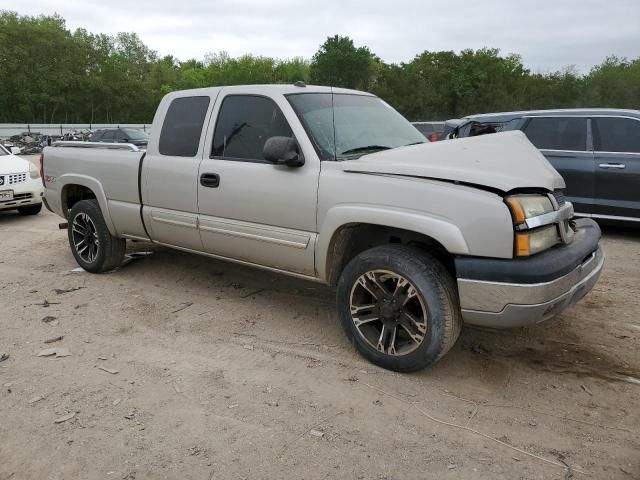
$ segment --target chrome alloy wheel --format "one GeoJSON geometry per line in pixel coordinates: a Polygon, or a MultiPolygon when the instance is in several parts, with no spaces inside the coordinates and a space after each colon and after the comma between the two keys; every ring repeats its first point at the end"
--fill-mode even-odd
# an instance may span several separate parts
{"type": "Polygon", "coordinates": [[[72,225],[72,236],[75,249],[79,256],[87,263],[93,263],[98,255],[99,245],[99,241],[96,227],[92,219],[85,213],[78,213],[73,220],[72,225]]]}
{"type": "Polygon", "coordinates": [[[387,270],[372,270],[361,275],[353,285],[350,295],[350,313],[354,325],[363,339],[373,348],[384,354],[398,356],[409,354],[418,348],[424,341],[428,327],[428,315],[424,302],[413,284],[403,276],[387,270]]]}

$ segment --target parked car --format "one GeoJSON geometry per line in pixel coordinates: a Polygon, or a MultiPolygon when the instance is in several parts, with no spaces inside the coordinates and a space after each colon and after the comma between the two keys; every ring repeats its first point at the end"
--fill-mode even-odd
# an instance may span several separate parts
{"type": "Polygon", "coordinates": [[[640,223],[640,111],[634,110],[600,109],[572,109],[568,110],[550,110],[473,115],[465,118],[466,122],[459,126],[455,134],[458,138],[512,130],[522,130],[565,179],[567,187],[565,193],[576,209],[576,215],[611,221],[640,223]]]}
{"type": "Polygon", "coordinates": [[[141,129],[123,127],[122,128],[112,129],[104,129],[98,130],[91,135],[89,141],[94,142],[117,143],[129,143],[137,146],[138,147],[146,147],[149,139],[149,134],[141,129]]]}
{"type": "Polygon", "coordinates": [[[412,124],[428,139],[432,142],[449,139],[452,132],[462,123],[466,123],[466,120],[460,119],[451,119],[443,122],[413,122],[412,124]]]}
{"type": "Polygon", "coordinates": [[[9,210],[16,210],[22,215],[34,215],[39,213],[42,207],[42,198],[44,191],[39,169],[31,162],[15,155],[20,152],[20,148],[16,147],[6,148],[0,144],[0,211],[9,210]]]}
{"type": "Polygon", "coordinates": [[[583,297],[596,283],[604,262],[598,225],[591,219],[573,220],[573,206],[563,198],[564,181],[520,131],[456,141],[428,143],[410,123],[380,99],[363,91],[295,85],[217,87],[170,93],[159,103],[146,155],[130,144],[111,150],[92,143],[87,149],[74,142],[45,148],[43,160],[48,208],[68,220],[67,233],[71,250],[81,268],[91,272],[105,272],[121,264],[127,239],[142,240],[336,286],[338,315],[349,338],[364,356],[381,367],[401,371],[417,370],[438,361],[456,342],[463,322],[494,327],[514,327],[540,322],[557,314],[583,297]]]}
{"type": "Polygon", "coordinates": [[[413,122],[412,125],[430,141],[433,142],[440,140],[444,132],[445,122],[413,122]]]}

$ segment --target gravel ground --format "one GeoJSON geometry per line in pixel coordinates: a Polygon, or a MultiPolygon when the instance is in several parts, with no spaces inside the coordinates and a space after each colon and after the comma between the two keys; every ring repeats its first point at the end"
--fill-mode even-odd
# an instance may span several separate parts
{"type": "Polygon", "coordinates": [[[604,247],[608,258],[599,284],[584,300],[551,322],[526,329],[495,331],[465,328],[455,348],[435,367],[415,374],[397,374],[376,368],[359,357],[341,331],[333,306],[334,292],[322,286],[142,243],[130,243],[129,252],[153,252],[110,274],[95,275],[79,271],[67,245],[66,232],[57,229],[59,218],[45,211],[30,218],[0,212],[0,351],[11,355],[0,363],[0,480],[11,479],[403,479],[548,479],[555,478],[640,479],[640,230],[605,229],[604,247]],[[57,348],[58,358],[36,356],[44,349],[57,348]]]}

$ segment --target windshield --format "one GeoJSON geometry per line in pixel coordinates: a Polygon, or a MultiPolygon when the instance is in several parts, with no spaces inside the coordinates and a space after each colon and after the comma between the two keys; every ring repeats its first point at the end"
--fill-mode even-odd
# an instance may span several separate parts
{"type": "Polygon", "coordinates": [[[122,131],[126,134],[128,139],[131,140],[148,140],[149,137],[147,133],[143,131],[138,129],[128,128],[123,128],[122,131]]]}
{"type": "Polygon", "coordinates": [[[5,148],[4,146],[0,145],[0,156],[10,155],[9,154],[9,153],[5,148]]]}
{"type": "Polygon", "coordinates": [[[313,141],[322,160],[345,159],[356,158],[365,154],[387,149],[425,142],[425,137],[403,117],[385,102],[374,96],[351,94],[311,94],[291,94],[287,98],[313,141]]]}

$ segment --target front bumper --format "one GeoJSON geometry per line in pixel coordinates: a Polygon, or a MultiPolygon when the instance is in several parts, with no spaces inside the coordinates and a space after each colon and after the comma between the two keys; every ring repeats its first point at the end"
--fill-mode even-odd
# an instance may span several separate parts
{"type": "Polygon", "coordinates": [[[38,204],[42,203],[42,199],[44,194],[44,188],[40,179],[31,179],[27,173],[27,180],[17,184],[0,187],[0,190],[13,190],[13,200],[0,201],[0,211],[16,209],[20,207],[38,204]]]}
{"type": "Polygon", "coordinates": [[[495,328],[506,328],[523,326],[542,322],[558,314],[578,301],[590,291],[597,282],[604,263],[604,254],[599,244],[601,234],[598,225],[591,219],[576,220],[577,230],[574,240],[571,244],[555,248],[529,258],[508,260],[461,257],[455,260],[458,274],[458,287],[463,318],[466,323],[495,328]]]}

